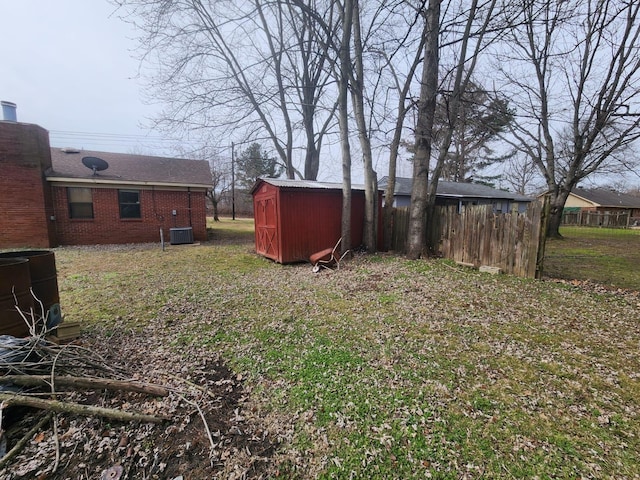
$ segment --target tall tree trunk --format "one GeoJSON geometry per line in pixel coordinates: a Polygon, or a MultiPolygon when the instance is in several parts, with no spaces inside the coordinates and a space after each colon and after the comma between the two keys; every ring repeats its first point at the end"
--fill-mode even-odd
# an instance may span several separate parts
{"type": "Polygon", "coordinates": [[[354,112],[360,144],[362,150],[364,166],[365,200],[365,207],[363,225],[363,242],[367,251],[373,254],[377,249],[378,192],[377,185],[377,175],[373,168],[373,162],[371,144],[365,118],[364,97],[364,89],[363,84],[364,78],[363,55],[363,48],[361,34],[359,0],[353,0],[353,33],[355,74],[352,83],[352,93],[354,112]]]}
{"type": "Polygon", "coordinates": [[[319,153],[316,147],[315,138],[312,124],[313,120],[303,119],[306,126],[307,136],[307,143],[305,155],[304,174],[304,178],[307,180],[317,180],[317,177],[319,169],[319,153]]]}
{"type": "Polygon", "coordinates": [[[385,201],[383,209],[383,248],[385,252],[391,249],[393,226],[394,201],[397,172],[397,165],[398,153],[400,145],[406,116],[409,110],[407,103],[410,88],[413,83],[413,79],[417,68],[420,64],[426,36],[426,25],[425,23],[420,45],[416,50],[414,59],[409,70],[406,74],[404,84],[401,85],[394,71],[398,93],[397,117],[395,122],[394,133],[390,146],[389,162],[388,167],[388,180],[385,195],[385,201]]]}
{"type": "Polygon", "coordinates": [[[212,201],[213,216],[213,220],[216,222],[220,221],[219,220],[218,203],[219,202],[215,201],[213,203],[212,201]]]}
{"type": "MultiPolygon", "coordinates": [[[[492,0],[488,3],[483,25],[476,37],[474,50],[469,54],[468,49],[475,20],[478,15],[478,0],[473,0],[470,5],[463,35],[460,43],[459,58],[455,70],[455,76],[448,104],[447,121],[444,138],[441,143],[438,157],[432,171],[431,179],[427,191],[425,232],[431,232],[435,224],[435,207],[438,183],[441,176],[450,147],[452,143],[453,135],[461,120],[465,116],[460,112],[463,107],[461,99],[471,83],[471,78],[476,66],[480,50],[483,44],[482,40],[487,30],[496,1],[492,0]]],[[[427,247],[429,254],[435,254],[438,246],[433,243],[434,238],[431,234],[427,239],[427,247]]]]}
{"type": "Polygon", "coordinates": [[[393,227],[394,197],[395,191],[396,178],[397,160],[399,144],[399,140],[400,132],[397,130],[392,141],[390,155],[388,173],[389,171],[387,184],[385,192],[385,200],[383,208],[383,250],[387,251],[391,249],[392,245],[391,246],[393,227]]]}
{"type": "Polygon", "coordinates": [[[219,222],[219,218],[218,205],[219,199],[216,194],[212,191],[207,192],[207,196],[211,202],[212,206],[213,214],[213,218],[215,222],[219,222]]]}
{"type": "Polygon", "coordinates": [[[573,187],[568,189],[564,188],[560,188],[550,191],[550,208],[546,234],[547,238],[561,238],[560,228],[561,224],[564,207],[571,190],[573,187]]]}
{"type": "Polygon", "coordinates": [[[413,181],[410,211],[407,257],[411,259],[418,259],[422,254],[425,246],[428,180],[429,163],[432,149],[432,134],[436,105],[436,98],[438,82],[440,0],[429,0],[426,16],[427,30],[424,48],[424,55],[416,132],[416,141],[413,168],[413,181]]]}
{"type": "Polygon", "coordinates": [[[341,233],[342,237],[341,254],[352,248],[351,241],[351,208],[352,198],[351,175],[351,162],[348,120],[348,93],[349,73],[351,68],[350,47],[353,12],[353,5],[352,0],[345,0],[343,9],[342,28],[342,39],[340,49],[339,97],[338,114],[341,141],[342,161],[342,172],[343,176],[342,185],[343,191],[341,233]]]}

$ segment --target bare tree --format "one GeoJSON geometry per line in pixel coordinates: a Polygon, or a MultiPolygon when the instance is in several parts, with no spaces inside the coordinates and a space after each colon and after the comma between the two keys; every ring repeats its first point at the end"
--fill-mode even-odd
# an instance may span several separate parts
{"type": "MultiPolygon", "coordinates": [[[[401,18],[403,10],[403,2],[394,2],[382,1],[366,4],[367,11],[361,10],[364,5],[357,0],[347,0],[336,10],[341,17],[340,36],[334,35],[335,31],[317,11],[311,13],[320,29],[324,32],[330,50],[334,52],[339,61],[335,63],[334,75],[339,86],[338,103],[338,115],[341,135],[344,201],[343,222],[347,221],[351,211],[346,196],[351,190],[351,130],[356,131],[363,160],[365,191],[365,212],[363,226],[363,243],[369,252],[377,249],[378,203],[377,175],[373,166],[373,140],[380,129],[380,125],[388,121],[385,115],[378,115],[379,102],[376,97],[376,88],[380,85],[381,71],[370,63],[371,58],[385,56],[387,52],[379,46],[387,42],[400,43],[394,35],[399,35],[401,39],[407,34],[402,31],[398,32],[390,22],[390,17],[401,18]],[[355,128],[351,129],[350,122],[354,122],[355,128]]],[[[313,10],[303,0],[292,0],[299,9],[313,10]]],[[[343,240],[347,230],[346,223],[343,223],[343,240]]],[[[340,2],[330,1],[338,6],[340,2]]]]}
{"type": "Polygon", "coordinates": [[[166,104],[166,109],[155,121],[156,126],[189,135],[198,130],[214,130],[218,139],[226,142],[240,135],[242,141],[269,140],[286,170],[287,177],[302,176],[313,180],[317,176],[322,139],[331,127],[335,100],[323,94],[330,78],[323,64],[327,55],[322,50],[323,41],[316,41],[304,11],[293,12],[285,2],[266,2],[259,0],[247,2],[205,2],[201,0],[183,0],[172,2],[161,0],[113,0],[121,9],[124,19],[133,22],[141,33],[140,48],[143,71],[154,70],[149,79],[154,100],[166,104]],[[303,175],[294,164],[294,152],[298,147],[307,150],[303,175]],[[298,142],[300,137],[306,138],[301,146],[298,142]]]}
{"type": "Polygon", "coordinates": [[[348,100],[349,77],[351,66],[350,46],[351,42],[353,22],[353,0],[344,0],[341,17],[342,21],[342,33],[339,50],[339,71],[338,76],[339,84],[338,107],[338,115],[340,128],[342,161],[342,187],[343,191],[341,228],[342,242],[341,249],[343,253],[351,248],[351,213],[352,195],[351,172],[351,149],[349,139],[348,100]]]}
{"type": "Polygon", "coordinates": [[[436,99],[438,83],[440,11],[440,0],[429,0],[425,15],[426,30],[425,35],[423,65],[416,132],[415,151],[413,165],[413,180],[408,237],[407,258],[416,259],[421,256],[425,247],[426,231],[425,215],[427,211],[427,204],[429,163],[432,149],[432,136],[436,105],[436,99]]]}
{"type": "Polygon", "coordinates": [[[219,161],[211,160],[209,161],[212,178],[212,186],[207,192],[207,196],[212,204],[213,218],[215,222],[219,221],[218,207],[221,199],[225,197],[231,190],[231,173],[226,165],[219,161]]]}
{"type": "Polygon", "coordinates": [[[540,173],[535,165],[522,155],[515,155],[507,160],[506,166],[501,177],[515,192],[524,195],[529,195],[540,190],[538,181],[540,178],[540,173]]]}
{"type": "MultiPolygon", "coordinates": [[[[381,1],[363,4],[369,7],[368,11],[359,15],[361,24],[366,21],[359,54],[364,65],[354,80],[354,84],[360,91],[362,107],[356,109],[356,114],[360,114],[359,130],[367,135],[369,148],[362,146],[365,163],[365,177],[368,172],[373,179],[373,152],[377,150],[384,157],[388,158],[388,179],[383,214],[384,248],[388,249],[390,245],[392,222],[393,203],[397,164],[403,137],[409,133],[405,124],[408,112],[415,107],[415,101],[410,88],[416,87],[416,71],[422,61],[425,25],[421,1],[417,6],[408,1],[398,2],[381,1]],[[372,151],[371,166],[367,166],[368,158],[368,151],[372,151]]],[[[377,191],[377,187],[370,181],[369,185],[377,191]]]]}
{"type": "MultiPolygon", "coordinates": [[[[394,37],[399,34],[402,39],[407,33],[396,29],[391,19],[401,17],[404,10],[398,7],[403,2],[387,2],[367,3],[368,10],[363,12],[359,0],[353,0],[344,4],[343,15],[347,15],[352,8],[351,19],[352,37],[348,46],[350,50],[349,55],[350,61],[346,62],[345,44],[341,43],[340,79],[346,80],[351,99],[352,114],[358,136],[360,151],[362,155],[364,171],[365,207],[363,226],[363,243],[368,252],[374,252],[377,248],[379,211],[377,175],[374,169],[373,142],[382,124],[389,122],[385,114],[379,114],[378,88],[381,82],[383,67],[377,68],[372,58],[385,56],[384,42],[404,43],[394,37]]],[[[347,107],[347,103],[341,103],[340,108],[347,107]]],[[[391,62],[386,62],[385,66],[389,66],[391,62]]]]}
{"type": "Polygon", "coordinates": [[[184,158],[188,158],[208,161],[212,179],[211,187],[207,190],[206,195],[211,203],[214,221],[219,221],[219,217],[218,208],[221,201],[228,195],[231,190],[232,183],[231,160],[221,157],[216,148],[212,147],[210,140],[204,139],[198,144],[188,149],[182,144],[176,145],[173,149],[177,156],[184,158]]]}
{"type": "Polygon", "coordinates": [[[289,68],[293,70],[291,77],[298,80],[294,85],[300,110],[301,120],[306,138],[304,173],[304,179],[316,180],[319,172],[321,147],[324,139],[332,130],[335,119],[335,114],[338,104],[337,97],[332,102],[327,94],[333,81],[332,66],[336,60],[331,54],[331,43],[324,40],[326,33],[333,38],[338,24],[335,20],[336,2],[325,3],[321,1],[307,2],[324,20],[329,32],[315,28],[315,17],[306,9],[300,9],[285,0],[278,4],[288,19],[292,34],[292,39],[296,44],[296,49],[286,49],[284,53],[288,58],[289,68]]]}
{"type": "Polygon", "coordinates": [[[433,253],[436,245],[426,245],[426,233],[433,225],[437,188],[454,135],[462,117],[463,97],[473,84],[472,79],[481,52],[502,35],[507,25],[497,10],[497,0],[472,0],[468,7],[466,2],[451,2],[447,4],[446,17],[440,14],[441,2],[430,2],[426,13],[429,26],[425,48],[422,87],[418,111],[408,244],[408,258],[418,258],[426,247],[433,253]],[[451,86],[446,91],[446,120],[439,132],[438,153],[434,163],[430,163],[434,139],[433,125],[436,112],[436,95],[444,90],[438,86],[439,52],[440,47],[446,47],[455,61],[449,72],[443,76],[443,82],[451,86]],[[441,45],[440,34],[443,40],[441,45]]]}
{"type": "Polygon", "coordinates": [[[354,51],[353,66],[349,75],[351,79],[351,93],[355,119],[364,165],[365,207],[363,227],[363,241],[367,251],[373,252],[377,251],[378,201],[377,175],[373,168],[373,158],[371,142],[371,130],[366,120],[365,103],[365,95],[364,44],[361,20],[361,12],[358,0],[353,0],[353,39],[354,51]]]}
{"type": "Polygon", "coordinates": [[[640,137],[640,50],[638,46],[640,39],[640,2],[621,0],[529,0],[523,3],[519,14],[521,27],[515,30],[508,43],[508,53],[498,52],[501,72],[505,81],[505,88],[517,104],[517,121],[508,140],[537,167],[544,178],[550,199],[551,209],[547,236],[558,236],[563,209],[569,193],[580,181],[599,172],[631,167],[630,156],[624,155],[626,149],[640,137]]]}
{"type": "MultiPolygon", "coordinates": [[[[416,70],[421,63],[427,24],[422,22],[422,31],[419,44],[411,58],[404,74],[399,73],[389,58],[384,54],[394,83],[390,88],[397,92],[395,115],[395,121],[393,127],[393,133],[389,148],[388,178],[385,193],[385,201],[383,209],[383,227],[384,249],[389,249],[391,245],[392,229],[392,213],[394,209],[394,200],[397,171],[397,162],[402,141],[402,137],[405,130],[405,122],[408,112],[415,106],[410,97],[410,89],[413,84],[416,70]]],[[[418,22],[423,16],[418,13],[414,16],[418,22]]]]}

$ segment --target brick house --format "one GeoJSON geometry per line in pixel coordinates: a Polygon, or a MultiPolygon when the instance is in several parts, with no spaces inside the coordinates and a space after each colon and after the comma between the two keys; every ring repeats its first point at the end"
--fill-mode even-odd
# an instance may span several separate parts
{"type": "Polygon", "coordinates": [[[0,207],[4,213],[0,218],[0,248],[31,247],[46,248],[63,245],[155,242],[160,240],[160,228],[168,242],[171,236],[171,229],[189,229],[195,241],[206,240],[206,192],[212,183],[208,162],[204,161],[155,157],[150,156],[67,149],[50,148],[47,130],[35,125],[0,120],[0,207]],[[93,170],[82,163],[85,157],[100,158],[109,167],[104,170],[93,170]]]}
{"type": "Polygon", "coordinates": [[[629,212],[632,217],[640,218],[640,197],[638,197],[608,189],[602,188],[586,188],[578,187],[570,193],[565,204],[565,208],[578,208],[584,211],[588,211],[603,212],[607,211],[612,212],[629,212]]]}
{"type": "Polygon", "coordinates": [[[607,226],[633,226],[640,225],[640,197],[638,197],[604,188],[586,188],[578,187],[570,193],[565,204],[563,215],[563,224],[573,224],[607,226]]]}

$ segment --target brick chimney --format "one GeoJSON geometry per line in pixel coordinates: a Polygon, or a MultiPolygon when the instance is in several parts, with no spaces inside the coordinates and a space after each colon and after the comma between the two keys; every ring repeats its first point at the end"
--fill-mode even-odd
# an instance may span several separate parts
{"type": "MultiPolygon", "coordinates": [[[[53,212],[53,202],[50,187],[45,177],[45,171],[51,168],[51,157],[48,131],[37,125],[21,123],[6,119],[0,122],[0,213],[0,248],[30,247],[47,248],[57,245],[53,212]]],[[[3,111],[7,102],[2,102],[3,111]]]]}

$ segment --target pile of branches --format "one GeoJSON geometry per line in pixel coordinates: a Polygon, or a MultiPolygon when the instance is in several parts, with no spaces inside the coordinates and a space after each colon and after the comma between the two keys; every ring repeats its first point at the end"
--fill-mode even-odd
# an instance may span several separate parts
{"type": "Polygon", "coordinates": [[[110,365],[94,351],[76,344],[60,345],[48,340],[51,330],[31,312],[30,318],[23,314],[28,324],[31,335],[25,338],[21,338],[0,334],[0,468],[12,460],[37,432],[51,421],[54,413],[68,413],[77,415],[94,416],[115,420],[160,423],[170,418],[166,417],[82,404],[67,400],[70,391],[87,390],[106,390],[134,392],[157,396],[168,396],[171,390],[163,386],[128,380],[125,370],[110,365]],[[10,407],[25,407],[43,410],[49,412],[8,451],[4,425],[18,421],[11,415],[20,414],[24,411],[10,407]]]}
{"type": "Polygon", "coordinates": [[[65,402],[56,399],[61,393],[58,388],[74,388],[101,389],[136,392],[162,396],[168,395],[169,390],[165,387],[126,380],[126,374],[120,369],[107,365],[105,361],[90,350],[77,345],[59,345],[51,342],[40,336],[21,338],[4,335],[0,335],[0,407],[0,413],[8,406],[18,405],[44,409],[52,411],[95,415],[113,419],[161,423],[164,418],[65,402]],[[46,393],[51,399],[42,398],[42,393],[46,393]]]}
{"type": "Polygon", "coordinates": [[[48,315],[42,303],[34,296],[42,314],[37,314],[33,308],[30,312],[22,312],[16,303],[16,309],[27,325],[30,335],[24,339],[8,335],[0,335],[0,468],[9,463],[25,446],[35,434],[53,419],[55,413],[65,413],[106,418],[114,420],[160,423],[169,418],[115,409],[82,404],[60,399],[68,397],[68,389],[75,391],[82,389],[98,389],[135,392],[158,396],[167,396],[170,390],[162,386],[129,381],[124,370],[110,365],[94,351],[75,344],[61,345],[48,340],[55,326],[48,322],[48,315]],[[17,421],[11,414],[17,411],[19,416],[23,412],[10,407],[26,407],[48,411],[8,452],[5,424],[17,421]]]}
{"type": "Polygon", "coordinates": [[[84,339],[62,345],[51,341],[51,326],[37,319],[28,323],[30,335],[24,339],[0,334],[0,475],[8,474],[7,478],[89,478],[115,479],[138,478],[166,478],[170,472],[179,478],[186,471],[200,478],[212,478],[213,472],[224,473],[225,478],[264,478],[271,464],[269,458],[276,451],[267,428],[250,421],[239,412],[246,398],[243,392],[241,375],[233,374],[216,355],[199,356],[199,350],[189,352],[189,366],[183,363],[184,351],[175,356],[159,346],[167,333],[154,330],[122,333],[113,348],[108,347],[111,336],[97,330],[84,339]],[[201,422],[192,422],[193,416],[200,418],[201,422]]]}

